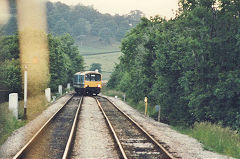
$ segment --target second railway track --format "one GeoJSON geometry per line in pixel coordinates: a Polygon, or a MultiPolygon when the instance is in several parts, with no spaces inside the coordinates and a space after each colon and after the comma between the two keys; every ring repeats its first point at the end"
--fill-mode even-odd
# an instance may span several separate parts
{"type": "Polygon", "coordinates": [[[118,143],[119,148],[122,153],[122,158],[131,158],[154,159],[173,159],[172,155],[167,152],[157,141],[153,138],[142,128],[134,121],[128,116],[124,113],[115,105],[106,98],[102,97],[97,97],[96,99],[98,102],[100,108],[103,112],[103,114],[105,114],[107,122],[111,125],[108,126],[112,129],[113,132],[112,132],[115,137],[115,139],[118,143]]]}

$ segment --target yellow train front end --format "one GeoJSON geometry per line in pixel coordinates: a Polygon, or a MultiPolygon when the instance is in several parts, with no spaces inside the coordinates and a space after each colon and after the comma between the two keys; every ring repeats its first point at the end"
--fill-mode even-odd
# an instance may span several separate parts
{"type": "Polygon", "coordinates": [[[100,73],[93,71],[87,71],[85,72],[79,72],[74,75],[74,79],[73,84],[74,87],[76,92],[80,94],[84,94],[91,95],[96,94],[96,95],[100,93],[102,86],[102,78],[100,73]]]}

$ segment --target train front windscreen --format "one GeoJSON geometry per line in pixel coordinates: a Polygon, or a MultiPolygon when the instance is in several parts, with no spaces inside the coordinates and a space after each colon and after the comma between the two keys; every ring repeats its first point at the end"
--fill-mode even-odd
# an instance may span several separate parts
{"type": "Polygon", "coordinates": [[[88,81],[101,81],[101,75],[99,74],[88,74],[86,75],[85,76],[85,80],[88,81]]]}

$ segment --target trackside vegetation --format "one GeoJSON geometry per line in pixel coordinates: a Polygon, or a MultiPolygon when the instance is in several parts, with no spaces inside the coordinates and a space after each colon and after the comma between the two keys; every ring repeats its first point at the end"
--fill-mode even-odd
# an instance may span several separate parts
{"type": "MultiPolygon", "coordinates": [[[[62,85],[66,88],[67,83],[71,83],[73,74],[84,69],[83,64],[83,59],[80,55],[78,49],[74,44],[73,38],[68,34],[60,36],[54,36],[50,34],[48,36],[48,42],[50,57],[50,81],[48,85],[51,88],[52,92],[57,91],[58,85],[62,85]]],[[[17,33],[16,35],[4,36],[0,36],[0,88],[6,89],[10,93],[18,93],[20,100],[22,99],[23,94],[20,68],[19,55],[19,43],[18,41],[19,37],[17,33]]],[[[26,121],[17,120],[8,109],[8,103],[4,103],[0,104],[0,146],[13,131],[22,126],[27,122],[32,120],[47,108],[47,102],[44,95],[39,95],[37,96],[28,96],[28,107],[27,114],[28,120],[26,121]]],[[[23,115],[23,101],[21,101],[19,107],[19,118],[22,119],[23,115]]],[[[0,102],[5,101],[8,99],[1,99],[0,102]]],[[[43,90],[46,88],[42,88],[43,90]]]]}
{"type": "MultiPolygon", "coordinates": [[[[2,103],[0,105],[0,145],[3,144],[6,139],[10,136],[13,131],[23,126],[28,122],[34,119],[35,119],[36,116],[40,115],[42,111],[43,111],[48,107],[48,103],[45,97],[45,95],[36,95],[38,96],[33,96],[28,98],[28,99],[27,120],[20,120],[16,119],[16,117],[9,111],[8,106],[8,102],[2,103]]],[[[18,113],[19,119],[22,119],[23,117],[24,107],[24,103],[22,99],[19,103],[19,111],[18,113]]]]}
{"type": "Polygon", "coordinates": [[[186,134],[195,138],[202,143],[205,149],[207,150],[216,152],[230,156],[232,156],[239,159],[240,157],[240,136],[237,132],[232,130],[228,127],[224,128],[220,125],[212,124],[208,122],[203,122],[199,123],[195,123],[193,127],[194,128],[185,128],[175,127],[173,128],[180,132],[186,134]]]}
{"type": "Polygon", "coordinates": [[[201,0],[193,1],[183,0],[179,2],[180,8],[175,18],[168,21],[158,16],[150,19],[143,18],[140,24],[130,31],[122,41],[121,50],[123,54],[120,58],[120,64],[116,65],[115,69],[108,83],[108,87],[117,89],[125,93],[137,103],[147,96],[152,105],[160,104],[162,107],[162,121],[174,125],[180,125],[191,126],[196,122],[207,121],[213,123],[218,123],[224,126],[228,126],[235,130],[240,130],[240,58],[239,54],[240,50],[240,27],[239,10],[240,2],[228,0],[201,0]]]}
{"type": "Polygon", "coordinates": [[[109,88],[118,90],[123,92],[136,103],[143,101],[144,97],[147,96],[151,105],[161,105],[161,121],[174,126],[189,127],[194,127],[194,123],[206,122],[227,127],[240,132],[240,49],[240,1],[224,0],[179,0],[179,9],[174,19],[167,20],[158,16],[148,19],[143,17],[139,24],[128,33],[122,41],[121,50],[123,54],[120,58],[120,63],[115,66],[115,70],[112,75],[108,83],[109,88]]]}
{"type": "Polygon", "coordinates": [[[11,133],[15,130],[19,128],[25,124],[25,122],[23,121],[18,121],[8,109],[8,103],[4,103],[0,104],[0,145],[4,143],[4,142],[11,133]]]}
{"type": "MultiPolygon", "coordinates": [[[[172,126],[172,128],[181,133],[184,134],[188,135],[196,139],[201,143],[202,143],[204,149],[222,154],[234,157],[240,159],[240,134],[235,130],[236,131],[233,130],[229,127],[223,127],[222,125],[218,124],[213,124],[209,122],[199,122],[201,123],[196,122],[191,127],[181,126],[183,125],[172,126]]],[[[105,95],[114,97],[116,96],[121,99],[123,100],[124,93],[120,91],[118,91],[114,89],[110,89],[107,87],[103,87],[102,92],[105,95]]],[[[145,108],[144,107],[144,102],[143,100],[138,102],[139,103],[134,102],[133,99],[127,97],[126,99],[126,103],[127,103],[140,112],[144,113],[145,108]]],[[[153,105],[149,105],[148,107],[148,111],[147,115],[157,120],[157,117],[158,113],[153,105]]]]}
{"type": "MultiPolygon", "coordinates": [[[[48,85],[52,90],[52,91],[56,91],[59,84],[66,86],[66,84],[72,82],[72,76],[74,73],[84,69],[84,64],[83,59],[78,50],[77,46],[74,45],[74,41],[72,37],[68,34],[60,36],[53,36],[52,34],[48,34],[48,39],[50,66],[50,81],[48,85]]],[[[4,86],[9,92],[13,92],[18,93],[22,96],[22,85],[20,69],[19,54],[19,41],[18,43],[19,38],[18,34],[14,35],[6,36],[1,36],[0,39],[0,86],[4,86]]]]}

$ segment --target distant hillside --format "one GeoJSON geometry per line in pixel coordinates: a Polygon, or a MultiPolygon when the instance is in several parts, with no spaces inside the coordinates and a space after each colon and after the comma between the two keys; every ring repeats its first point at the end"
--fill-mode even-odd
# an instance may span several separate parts
{"type": "MultiPolygon", "coordinates": [[[[99,63],[102,65],[103,77],[106,81],[109,77],[114,68],[115,64],[120,62],[118,58],[122,53],[106,54],[98,54],[105,52],[111,52],[120,50],[121,40],[130,29],[135,26],[139,23],[141,18],[144,14],[140,11],[136,10],[132,11],[128,14],[123,16],[117,15],[113,16],[109,14],[103,14],[99,12],[91,6],[85,6],[81,5],[73,6],[69,6],[65,4],[59,2],[55,3],[47,2],[46,4],[47,16],[48,28],[48,32],[55,35],[60,35],[68,33],[73,37],[81,55],[84,55],[85,69],[89,69],[92,63],[99,63]],[[93,55],[91,56],[85,56],[86,55],[93,55]]],[[[14,35],[17,31],[17,24],[16,15],[17,11],[16,6],[16,0],[9,0],[11,9],[11,17],[6,25],[1,29],[0,27],[0,34],[9,35],[14,35]]]]}
{"type": "MultiPolygon", "coordinates": [[[[140,11],[136,10],[132,11],[128,14],[123,16],[117,15],[113,16],[109,14],[103,14],[99,12],[91,6],[75,5],[77,6],[69,6],[60,2],[54,3],[48,2],[46,3],[47,13],[48,29],[49,33],[56,35],[60,35],[66,33],[71,34],[77,42],[77,45],[81,48],[84,44],[84,46],[91,45],[100,45],[98,44],[110,45],[115,43],[119,43],[126,33],[128,31],[139,23],[140,19],[144,14],[140,11]]],[[[3,33],[6,35],[10,35],[14,34],[17,30],[16,15],[16,9],[15,0],[10,0],[11,12],[12,16],[8,23],[3,28],[3,33]]]]}

